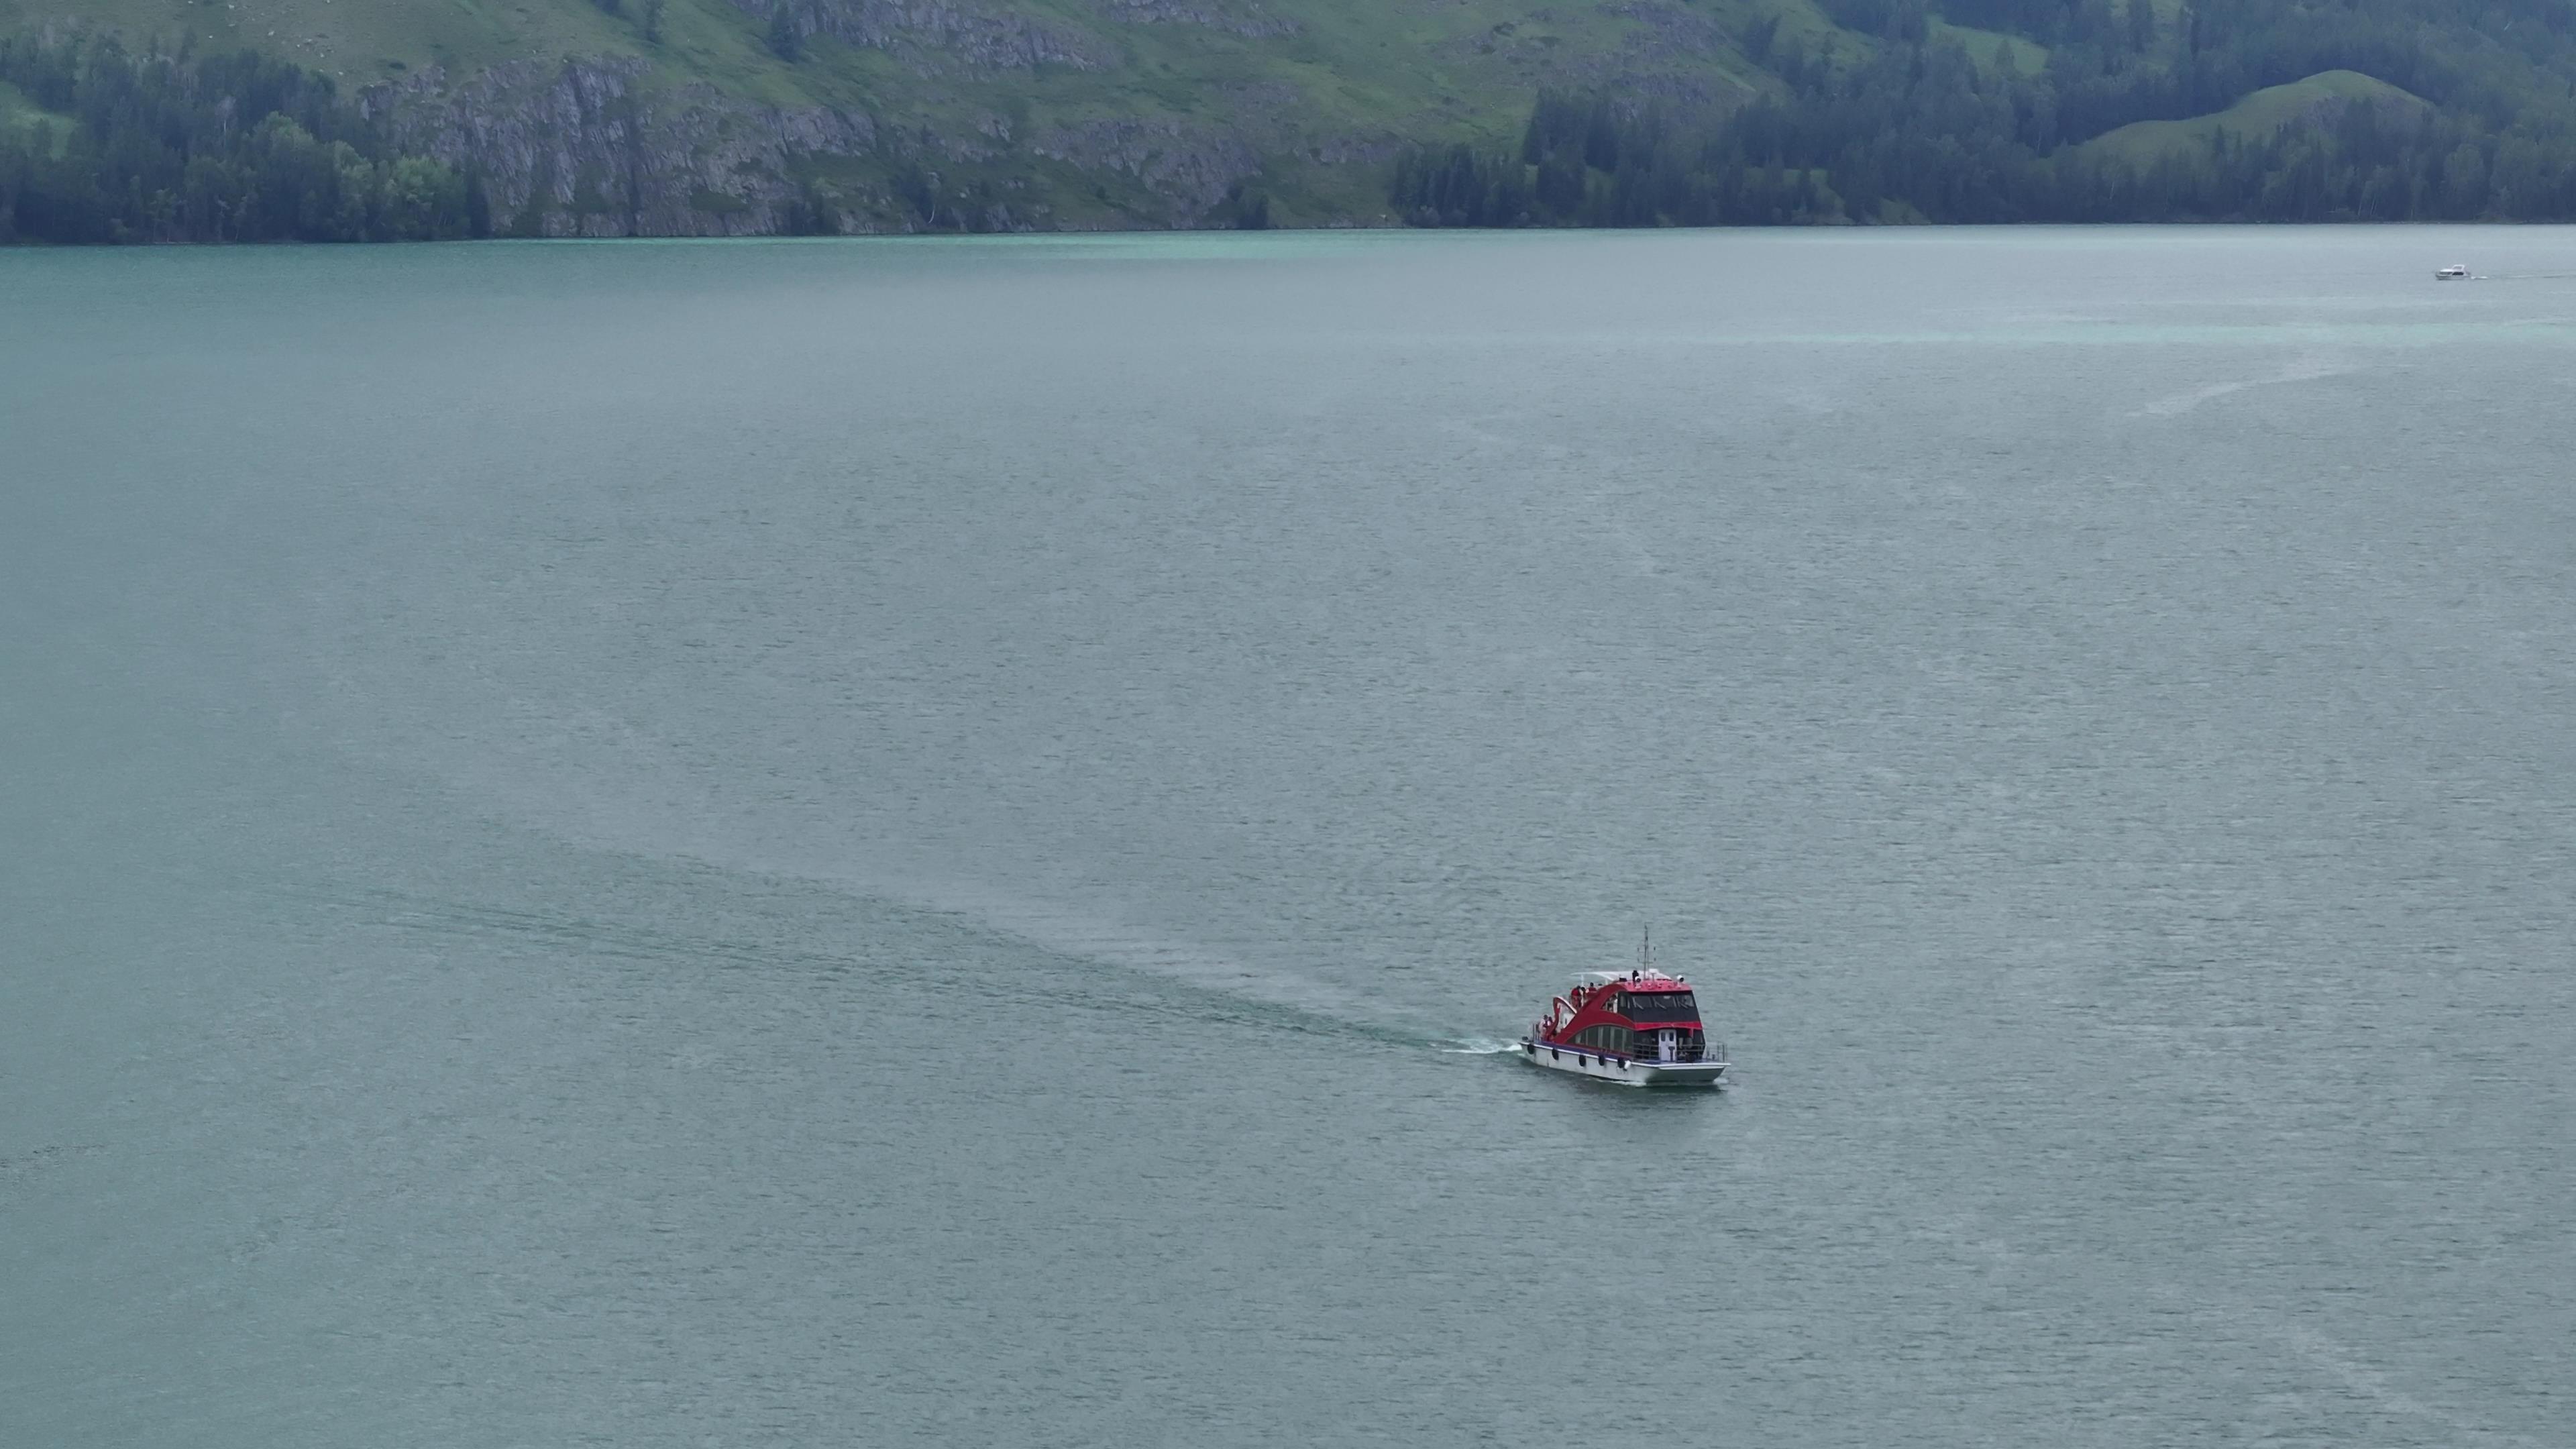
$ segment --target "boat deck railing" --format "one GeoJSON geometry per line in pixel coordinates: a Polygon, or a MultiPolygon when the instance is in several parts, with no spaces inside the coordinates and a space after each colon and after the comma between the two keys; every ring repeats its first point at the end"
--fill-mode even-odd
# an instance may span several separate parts
{"type": "Polygon", "coordinates": [[[1580,1046],[1546,1042],[1533,1035],[1524,1039],[1533,1050],[1548,1050],[1551,1054],[1566,1053],[1607,1064],[1615,1062],[1627,1066],[1657,1067],[1690,1066],[1732,1066],[1724,1041],[1703,1042],[1697,1055],[1678,1054],[1668,1061],[1655,1054],[1624,1054],[1597,1047],[1580,1046]]]}
{"type": "Polygon", "coordinates": [[[1692,1044],[1686,1041],[1680,1045],[1678,1053],[1670,1062],[1665,1061],[1656,1050],[1642,1051],[1626,1059],[1644,1065],[1728,1065],[1725,1044],[1721,1041],[1710,1041],[1703,1037],[1694,1054],[1692,1044]]]}

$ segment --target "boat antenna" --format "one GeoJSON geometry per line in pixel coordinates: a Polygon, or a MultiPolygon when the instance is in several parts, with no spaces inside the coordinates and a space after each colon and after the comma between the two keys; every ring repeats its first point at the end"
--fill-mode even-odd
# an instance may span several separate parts
{"type": "Polygon", "coordinates": [[[1650,972],[1652,968],[1651,925],[1645,927],[1640,956],[1641,973],[1650,972]]]}

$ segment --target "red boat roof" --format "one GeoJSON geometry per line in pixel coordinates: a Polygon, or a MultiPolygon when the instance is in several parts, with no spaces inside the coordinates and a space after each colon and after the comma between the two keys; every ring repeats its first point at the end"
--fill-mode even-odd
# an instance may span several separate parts
{"type": "Polygon", "coordinates": [[[1547,1015],[1533,1026],[1532,1040],[1554,1044],[1578,1040],[1581,1032],[1595,1025],[1629,1026],[1640,1021],[1655,1029],[1697,1028],[1696,1002],[1688,997],[1692,989],[1685,978],[1672,977],[1650,967],[1622,974],[1590,972],[1554,1000],[1547,1015]],[[1632,998],[1650,995],[1683,995],[1691,1010],[1680,1011],[1682,1004],[1642,1011],[1632,998]]]}

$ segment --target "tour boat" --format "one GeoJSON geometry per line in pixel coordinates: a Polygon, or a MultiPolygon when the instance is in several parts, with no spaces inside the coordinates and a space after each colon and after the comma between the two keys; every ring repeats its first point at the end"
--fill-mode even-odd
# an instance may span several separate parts
{"type": "Polygon", "coordinates": [[[2462,265],[2449,265],[2437,269],[2435,273],[2436,278],[2442,280],[2457,280],[2468,279],[2470,275],[2469,269],[2462,265]]]}
{"type": "Polygon", "coordinates": [[[1544,1067],[1628,1086],[1721,1086],[1729,1063],[1723,1045],[1709,1040],[1687,978],[1669,976],[1654,967],[1650,941],[1641,953],[1639,969],[1623,974],[1590,971],[1552,1000],[1548,1011],[1518,1044],[1526,1061],[1544,1067]]]}

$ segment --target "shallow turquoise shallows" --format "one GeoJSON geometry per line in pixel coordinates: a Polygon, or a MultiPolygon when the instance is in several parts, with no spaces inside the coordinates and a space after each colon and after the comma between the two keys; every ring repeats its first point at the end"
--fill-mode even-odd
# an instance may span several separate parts
{"type": "Polygon", "coordinates": [[[0,253],[0,1445],[196,1449],[758,1446],[2548,1446],[2576,1430],[2576,231],[2365,228],[1218,237],[0,253]],[[1735,1061],[1728,1093],[1632,1093],[1531,1070],[1500,1050],[1578,970],[1626,965],[1647,926],[1735,1061]]]}

